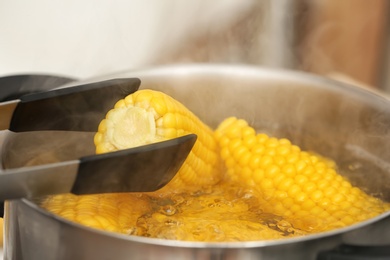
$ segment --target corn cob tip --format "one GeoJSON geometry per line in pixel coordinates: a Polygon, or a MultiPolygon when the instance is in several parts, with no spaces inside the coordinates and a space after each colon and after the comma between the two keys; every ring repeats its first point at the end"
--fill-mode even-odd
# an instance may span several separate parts
{"type": "Polygon", "coordinates": [[[187,183],[212,184],[218,182],[220,178],[218,151],[213,131],[196,116],[178,101],[167,95],[161,92],[148,89],[143,89],[136,92],[117,102],[112,110],[108,112],[105,119],[101,121],[98,131],[95,135],[94,140],[96,148],[96,153],[101,153],[124,149],[170,139],[192,133],[198,136],[197,140],[191,152],[176,176],[163,190],[174,190],[173,187],[184,189],[187,183]]]}

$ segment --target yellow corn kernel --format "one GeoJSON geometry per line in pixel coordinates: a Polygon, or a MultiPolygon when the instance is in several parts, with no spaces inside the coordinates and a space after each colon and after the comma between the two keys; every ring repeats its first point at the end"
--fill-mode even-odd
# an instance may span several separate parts
{"type": "Polygon", "coordinates": [[[150,210],[150,206],[145,197],[138,195],[140,194],[120,193],[118,194],[99,194],[78,196],[71,194],[67,194],[51,196],[46,198],[41,205],[42,207],[47,209],[53,213],[71,221],[75,221],[86,226],[99,229],[122,233],[126,233],[128,228],[132,226],[135,226],[139,215],[132,213],[135,212],[142,212],[150,210]]]}
{"type": "Polygon", "coordinates": [[[212,185],[218,182],[221,178],[221,172],[219,168],[220,162],[218,150],[218,146],[215,140],[213,131],[183,105],[179,102],[171,97],[161,92],[152,90],[145,89],[136,92],[117,102],[114,108],[108,112],[106,118],[102,120],[94,139],[96,149],[96,153],[103,153],[147,144],[170,139],[192,133],[197,135],[197,140],[191,152],[178,173],[174,178],[163,190],[187,189],[189,186],[199,188],[203,185],[212,185]]]}
{"type": "Polygon", "coordinates": [[[215,136],[222,150],[229,149],[229,153],[224,152],[223,161],[229,161],[227,173],[231,179],[243,183],[252,183],[253,188],[257,190],[260,202],[265,212],[276,214],[286,218],[297,228],[307,231],[317,230],[322,231],[341,226],[349,225],[354,222],[369,218],[390,209],[390,205],[368,195],[361,190],[351,185],[347,179],[336,173],[334,162],[316,155],[301,150],[286,139],[277,139],[262,133],[258,134],[244,120],[231,117],[222,122],[215,132],[215,136]],[[243,154],[248,167],[243,164],[243,154]],[[247,170],[244,174],[240,171],[243,167],[247,170]],[[278,161],[285,161],[283,165],[279,166],[278,161]],[[247,182],[248,178],[252,178],[252,182],[247,182]],[[280,159],[281,155],[285,159],[280,159]],[[240,151],[249,151],[244,153],[240,151]]]}

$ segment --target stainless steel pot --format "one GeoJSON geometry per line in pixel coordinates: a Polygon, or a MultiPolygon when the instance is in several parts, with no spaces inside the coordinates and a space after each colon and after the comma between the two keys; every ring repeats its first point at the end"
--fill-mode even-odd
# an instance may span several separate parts
{"type": "MultiPolygon", "coordinates": [[[[224,118],[232,115],[245,118],[259,130],[278,137],[286,137],[306,150],[312,150],[334,159],[338,163],[342,174],[347,175],[354,184],[390,202],[390,100],[382,94],[303,73],[263,69],[254,67],[223,65],[180,65],[134,71],[98,78],[103,79],[124,76],[132,76],[141,78],[141,88],[149,88],[161,90],[173,96],[184,103],[209,125],[215,126],[224,118]]],[[[24,199],[6,203],[5,216],[5,259],[138,259],[316,259],[319,252],[333,248],[342,244],[363,245],[390,245],[390,211],[372,219],[346,228],[323,233],[296,238],[273,241],[264,241],[221,243],[185,242],[130,236],[96,230],[70,222],[43,210],[32,201],[24,199]]],[[[7,159],[9,151],[5,150],[2,154],[2,160],[7,159]]]]}

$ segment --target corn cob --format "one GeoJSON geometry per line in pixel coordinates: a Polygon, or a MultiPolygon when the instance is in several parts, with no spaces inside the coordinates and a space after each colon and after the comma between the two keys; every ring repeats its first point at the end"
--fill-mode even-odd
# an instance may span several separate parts
{"type": "Polygon", "coordinates": [[[249,187],[253,188],[257,194],[264,211],[284,217],[292,223],[294,227],[307,231],[323,231],[344,226],[373,217],[389,209],[389,205],[376,198],[369,196],[361,190],[352,186],[348,180],[337,173],[334,162],[304,151],[286,139],[277,139],[262,133],[257,134],[255,130],[244,120],[232,117],[223,121],[215,131],[215,135],[221,148],[221,156],[226,166],[228,175],[232,182],[240,182],[249,187]]]}
{"type": "Polygon", "coordinates": [[[116,103],[113,109],[108,112],[105,119],[100,124],[98,130],[95,136],[94,141],[96,148],[96,153],[103,153],[170,139],[192,133],[197,134],[197,140],[192,150],[180,170],[171,182],[162,189],[165,191],[193,187],[198,188],[205,185],[208,186],[217,183],[221,177],[220,165],[219,160],[218,147],[213,135],[213,131],[191,112],[179,102],[162,92],[150,90],[139,90],[116,103]]]}
{"type": "Polygon", "coordinates": [[[46,198],[40,205],[51,212],[71,221],[93,228],[109,231],[128,234],[135,232],[134,229],[139,215],[144,213],[150,211],[150,205],[146,197],[139,194],[121,193],[116,194],[105,194],[83,195],[65,194],[50,196],[46,198]]]}

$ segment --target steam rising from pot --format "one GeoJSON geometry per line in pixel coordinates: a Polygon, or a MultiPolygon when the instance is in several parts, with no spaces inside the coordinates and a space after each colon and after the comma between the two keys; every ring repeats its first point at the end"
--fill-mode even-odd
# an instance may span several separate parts
{"type": "Polygon", "coordinates": [[[14,133],[10,132],[4,144],[2,154],[3,168],[14,168],[52,163],[71,160],[76,160],[83,156],[92,155],[95,153],[93,141],[93,137],[94,133],[90,132],[58,131],[37,131],[33,132],[14,133]]]}

